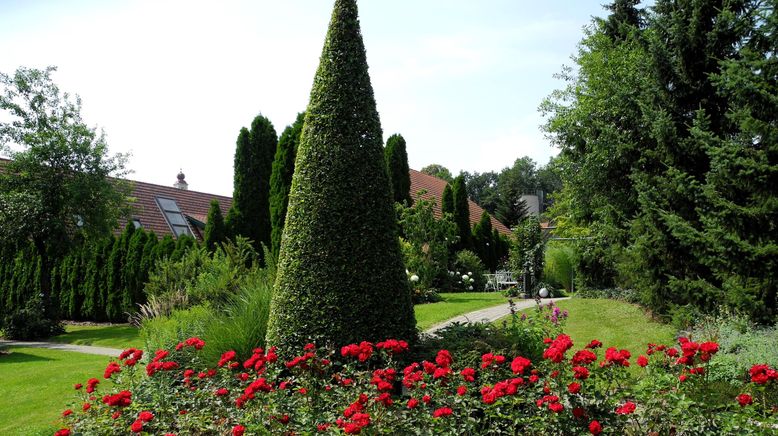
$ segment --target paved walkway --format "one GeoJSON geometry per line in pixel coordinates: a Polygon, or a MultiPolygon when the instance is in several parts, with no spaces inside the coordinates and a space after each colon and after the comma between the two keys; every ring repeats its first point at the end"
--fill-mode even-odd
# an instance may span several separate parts
{"type": "Polygon", "coordinates": [[[8,346],[34,348],[44,348],[63,351],[80,352],[80,353],[102,355],[114,357],[118,357],[122,350],[111,348],[92,346],[69,344],[64,343],[46,342],[18,341],[6,340],[0,339],[0,350],[8,346]]]}
{"type": "MultiPolygon", "coordinates": [[[[434,335],[437,331],[454,323],[481,322],[493,322],[510,314],[510,306],[506,303],[499,305],[467,313],[456,317],[435,325],[424,331],[423,333],[429,335],[434,335]]],[[[514,300],[515,304],[514,306],[515,310],[522,310],[527,308],[534,307],[536,303],[534,299],[522,299],[518,300],[514,300]]],[[[541,300],[543,304],[569,299],[568,296],[563,298],[549,298],[541,300]]]]}
{"type": "MultiPolygon", "coordinates": [[[[80,352],[80,353],[101,355],[117,357],[123,350],[111,348],[72,344],[48,342],[14,341],[0,339],[0,350],[9,346],[17,347],[44,348],[63,351],[80,352]]],[[[493,322],[510,314],[510,306],[506,303],[500,305],[479,310],[464,314],[433,326],[422,333],[429,335],[434,335],[436,331],[455,323],[480,322],[493,322]]],[[[515,310],[521,310],[535,306],[535,300],[529,299],[522,299],[515,302],[515,310]]],[[[564,300],[570,297],[563,298],[554,298],[542,299],[543,304],[564,300]]]]}

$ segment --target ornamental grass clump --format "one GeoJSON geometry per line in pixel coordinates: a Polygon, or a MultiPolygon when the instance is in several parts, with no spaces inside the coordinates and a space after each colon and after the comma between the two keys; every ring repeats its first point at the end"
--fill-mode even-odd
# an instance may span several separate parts
{"type": "Polygon", "coordinates": [[[392,194],[383,153],[382,132],[367,68],[366,55],[360,31],[356,2],[352,0],[336,0],[335,5],[307,109],[296,159],[279,257],[278,275],[275,285],[268,328],[268,343],[283,345],[288,351],[309,342],[340,345],[361,340],[378,340],[384,337],[394,337],[410,341],[415,336],[415,318],[398,239],[392,194]]]}

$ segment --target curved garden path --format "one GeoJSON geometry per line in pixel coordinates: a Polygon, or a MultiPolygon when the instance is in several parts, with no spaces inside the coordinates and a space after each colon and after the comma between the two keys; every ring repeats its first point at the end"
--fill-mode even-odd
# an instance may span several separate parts
{"type": "MultiPolygon", "coordinates": [[[[10,346],[16,347],[43,348],[57,350],[118,357],[122,350],[112,348],[51,342],[21,341],[4,340],[0,339],[0,349],[10,346]]],[[[503,304],[471,312],[455,317],[426,329],[422,334],[433,335],[438,331],[454,323],[481,322],[493,322],[510,314],[510,309],[509,304],[503,304]]],[[[516,301],[514,306],[515,310],[521,310],[535,306],[535,300],[530,299],[516,301]]],[[[564,300],[570,297],[563,298],[552,298],[542,299],[542,304],[564,300]]]]}
{"type": "MultiPolygon", "coordinates": [[[[510,306],[504,302],[503,304],[467,313],[450,319],[426,329],[422,334],[433,335],[438,331],[454,323],[481,322],[493,322],[510,314],[510,306]]],[[[514,309],[518,311],[535,306],[536,302],[534,299],[522,299],[520,300],[514,300],[514,309]]],[[[569,299],[568,296],[563,298],[547,298],[541,300],[542,304],[569,299]]]]}
{"type": "Polygon", "coordinates": [[[17,341],[0,339],[0,351],[7,346],[33,348],[44,348],[56,350],[78,352],[86,354],[92,354],[109,356],[114,357],[118,357],[123,350],[112,348],[72,344],[51,342],[25,341],[17,341]]]}

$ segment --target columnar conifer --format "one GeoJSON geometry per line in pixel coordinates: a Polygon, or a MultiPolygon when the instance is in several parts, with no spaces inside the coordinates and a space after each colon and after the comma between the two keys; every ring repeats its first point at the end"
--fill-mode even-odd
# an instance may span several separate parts
{"type": "Polygon", "coordinates": [[[387,139],[385,151],[385,157],[395,203],[396,202],[410,205],[412,201],[410,190],[410,177],[408,159],[405,139],[399,134],[394,134],[387,139]]]}
{"type": "Polygon", "coordinates": [[[226,231],[224,221],[218,200],[215,199],[211,201],[206,223],[204,238],[204,243],[207,250],[211,252],[215,251],[218,246],[226,240],[226,231]]]}
{"type": "Polygon", "coordinates": [[[443,191],[441,203],[441,208],[443,213],[449,213],[453,215],[455,210],[454,205],[454,198],[453,191],[450,184],[446,184],[446,185],[443,191]]]}
{"type": "Polygon", "coordinates": [[[283,345],[300,345],[310,342],[340,344],[391,337],[408,340],[415,336],[415,322],[409,289],[400,250],[390,186],[383,154],[382,134],[368,71],[355,0],[336,0],[333,13],[308,106],[291,189],[285,231],[289,237],[283,238],[268,328],[268,343],[283,345]]]}
{"type": "Polygon", "coordinates": [[[453,189],[454,209],[454,219],[458,227],[458,232],[460,240],[456,248],[459,250],[472,248],[472,243],[468,199],[467,194],[466,183],[463,176],[455,177],[453,189]]]}
{"type": "Polygon", "coordinates": [[[304,122],[304,113],[299,113],[293,125],[287,127],[283,132],[279,140],[273,162],[270,183],[271,245],[271,251],[276,258],[278,257],[288,205],[289,196],[297,151],[304,122]]]}

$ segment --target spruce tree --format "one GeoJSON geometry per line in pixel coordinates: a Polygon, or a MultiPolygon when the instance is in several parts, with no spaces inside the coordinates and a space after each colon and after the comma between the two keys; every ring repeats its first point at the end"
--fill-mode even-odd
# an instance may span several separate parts
{"type": "Polygon", "coordinates": [[[390,185],[383,154],[381,127],[370,81],[355,0],[336,0],[305,118],[290,195],[285,231],[289,237],[283,238],[269,321],[267,343],[286,346],[300,346],[310,341],[340,345],[364,340],[371,341],[393,338],[411,340],[415,335],[415,322],[411,297],[400,249],[390,185]]]}
{"type": "Polygon", "coordinates": [[[275,258],[278,258],[286,215],[288,206],[289,196],[297,151],[304,122],[305,113],[299,113],[294,123],[283,131],[278,143],[273,163],[270,184],[271,243],[271,251],[275,258]]]}
{"type": "Polygon", "coordinates": [[[465,249],[472,249],[471,229],[470,224],[469,208],[465,178],[461,175],[455,178],[453,187],[454,211],[454,219],[457,224],[458,232],[460,239],[456,247],[457,251],[465,249]]]}
{"type": "Polygon", "coordinates": [[[405,139],[399,134],[394,134],[387,139],[385,151],[385,158],[395,202],[410,205],[412,201],[410,190],[411,186],[408,159],[405,139]]]}
{"type": "Polygon", "coordinates": [[[240,132],[237,143],[234,162],[234,179],[233,202],[227,217],[229,233],[232,237],[240,235],[249,238],[260,255],[260,261],[263,252],[261,245],[270,246],[271,225],[270,220],[270,181],[273,158],[277,145],[277,135],[271,122],[264,116],[258,115],[252,122],[250,131],[244,128],[240,132]]]}
{"type": "Polygon", "coordinates": [[[442,194],[441,209],[444,214],[449,213],[453,215],[455,210],[454,203],[454,198],[453,191],[450,184],[446,184],[442,194]]]}
{"type": "Polygon", "coordinates": [[[214,252],[218,246],[226,240],[226,229],[220,206],[218,200],[213,199],[210,204],[209,212],[208,212],[205,229],[204,242],[206,249],[210,252],[214,252]]]}

